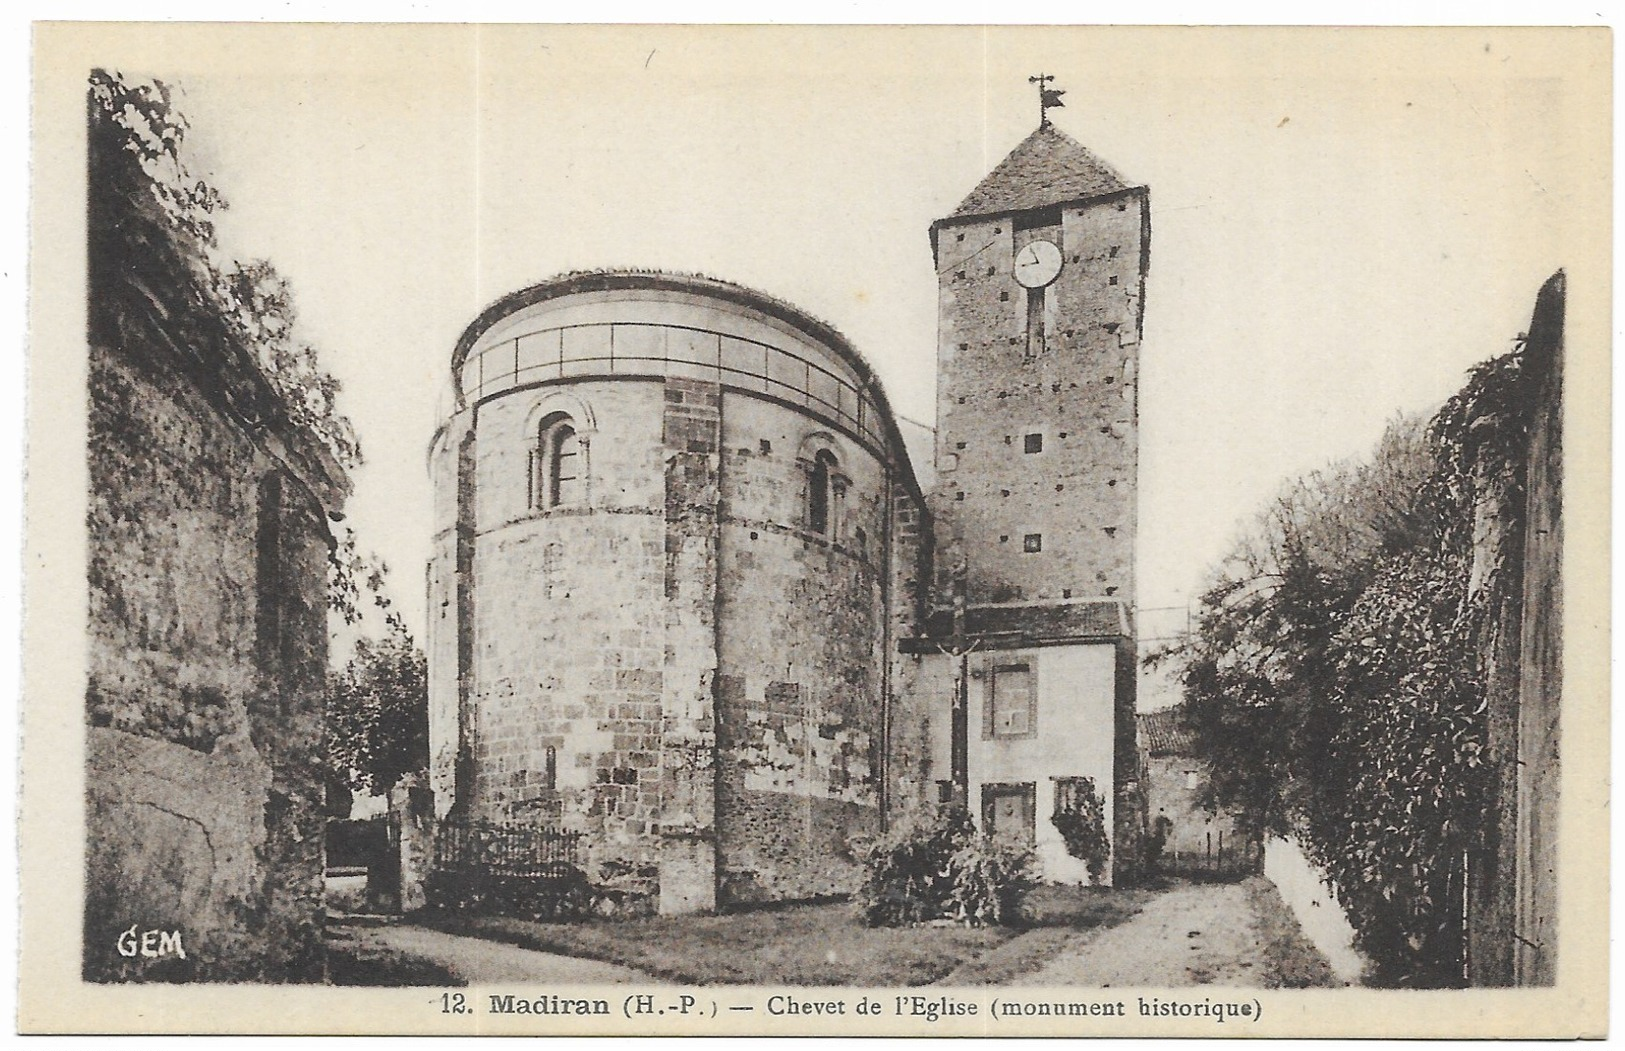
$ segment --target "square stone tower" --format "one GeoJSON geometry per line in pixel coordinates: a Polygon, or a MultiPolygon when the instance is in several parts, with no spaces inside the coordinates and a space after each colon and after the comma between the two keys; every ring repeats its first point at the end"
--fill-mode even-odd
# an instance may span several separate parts
{"type": "Polygon", "coordinates": [[[1128,183],[1092,153],[1044,121],[986,177],[953,213],[930,228],[939,285],[939,364],[936,462],[938,481],[929,499],[935,530],[933,609],[922,637],[903,640],[903,651],[917,658],[912,691],[927,738],[926,787],[938,801],[968,806],[985,833],[1032,849],[1044,879],[1122,883],[1138,876],[1144,823],[1135,738],[1134,544],[1136,531],[1137,379],[1149,232],[1148,191],[1128,183]]]}
{"type": "Polygon", "coordinates": [[[1137,377],[1149,235],[1148,191],[1128,183],[1095,155],[1046,122],[1015,148],[949,216],[934,223],[931,232],[939,284],[939,364],[936,462],[940,481],[931,503],[937,525],[939,597],[948,594],[948,578],[962,561],[971,604],[1107,598],[1132,605],[1137,469],[1137,377]]]}

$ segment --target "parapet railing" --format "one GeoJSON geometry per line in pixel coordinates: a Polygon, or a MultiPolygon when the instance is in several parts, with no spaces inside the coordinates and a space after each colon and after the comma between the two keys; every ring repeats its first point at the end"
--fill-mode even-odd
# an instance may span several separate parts
{"type": "Polygon", "coordinates": [[[518,335],[486,348],[465,360],[458,382],[465,399],[474,402],[515,387],[587,376],[650,375],[686,377],[765,394],[829,417],[882,448],[886,445],[884,421],[873,400],[848,379],[798,354],[757,341],[687,326],[634,322],[594,322],[543,329],[518,335]]]}

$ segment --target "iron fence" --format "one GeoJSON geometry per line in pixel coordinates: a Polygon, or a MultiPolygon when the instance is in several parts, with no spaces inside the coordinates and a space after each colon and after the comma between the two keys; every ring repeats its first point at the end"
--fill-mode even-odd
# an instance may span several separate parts
{"type": "Polygon", "coordinates": [[[545,917],[580,914],[590,908],[593,894],[580,861],[582,833],[534,824],[447,819],[437,831],[428,890],[429,902],[435,906],[545,917]]]}
{"type": "Polygon", "coordinates": [[[1263,846],[1256,838],[1220,830],[1207,832],[1201,849],[1169,849],[1165,847],[1158,858],[1157,869],[1161,873],[1195,878],[1222,879],[1238,878],[1262,872],[1263,846]]]}

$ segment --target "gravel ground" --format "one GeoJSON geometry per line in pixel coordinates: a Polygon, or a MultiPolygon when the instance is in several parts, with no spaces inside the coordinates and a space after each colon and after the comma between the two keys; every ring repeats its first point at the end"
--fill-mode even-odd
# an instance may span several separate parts
{"type": "Polygon", "coordinates": [[[467,985],[586,985],[639,983],[654,984],[657,980],[643,973],[624,966],[530,950],[503,943],[445,933],[401,922],[375,926],[353,927],[344,932],[345,949],[361,957],[394,956],[426,961],[467,985]]]}
{"type": "MultiPolygon", "coordinates": [[[[1006,984],[1030,986],[1151,987],[1227,986],[1260,988],[1281,986],[1280,976],[1273,973],[1267,937],[1258,910],[1269,904],[1246,883],[1176,883],[1147,902],[1137,916],[1118,926],[1082,933],[1033,972],[1015,977],[1006,984]]],[[[1313,954],[1313,948],[1303,944],[1298,951],[1313,954]]]]}

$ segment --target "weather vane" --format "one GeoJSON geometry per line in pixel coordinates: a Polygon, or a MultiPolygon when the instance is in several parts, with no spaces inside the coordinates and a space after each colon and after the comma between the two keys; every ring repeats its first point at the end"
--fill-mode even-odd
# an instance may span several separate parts
{"type": "Polygon", "coordinates": [[[1065,93],[1065,89],[1057,89],[1046,87],[1047,84],[1054,81],[1055,77],[1041,72],[1035,76],[1029,77],[1029,82],[1038,85],[1040,101],[1041,126],[1048,126],[1050,122],[1046,112],[1051,108],[1064,107],[1061,97],[1065,93]]]}

